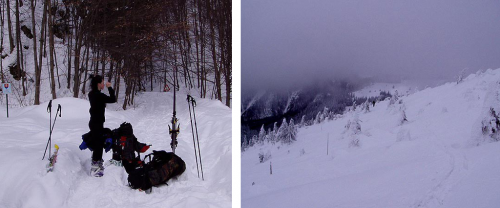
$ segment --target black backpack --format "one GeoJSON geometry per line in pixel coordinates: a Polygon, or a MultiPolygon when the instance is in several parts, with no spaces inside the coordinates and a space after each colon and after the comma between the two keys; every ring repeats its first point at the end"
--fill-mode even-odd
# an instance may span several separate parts
{"type": "Polygon", "coordinates": [[[133,131],[132,124],[124,122],[120,126],[120,127],[112,131],[113,139],[113,159],[119,161],[125,160],[131,162],[136,161],[136,157],[135,152],[139,152],[146,144],[138,142],[138,139],[134,136],[133,131]]]}
{"type": "Polygon", "coordinates": [[[136,169],[129,174],[128,179],[129,185],[132,189],[136,189],[147,190],[154,186],[165,184],[170,178],[176,177],[180,175],[185,171],[186,167],[185,162],[179,157],[172,152],[160,151],[153,151],[153,153],[146,155],[143,162],[143,166],[136,169]],[[145,163],[147,158],[149,158],[149,162],[145,163]]]}

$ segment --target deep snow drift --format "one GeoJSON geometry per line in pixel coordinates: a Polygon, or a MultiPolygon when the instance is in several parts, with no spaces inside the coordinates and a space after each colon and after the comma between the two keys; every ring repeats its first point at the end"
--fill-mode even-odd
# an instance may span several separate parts
{"type": "MultiPolygon", "coordinates": [[[[10,118],[6,118],[5,105],[0,110],[0,159],[0,203],[0,207],[145,207],[231,207],[232,187],[231,172],[232,166],[231,135],[231,109],[225,106],[221,102],[195,97],[197,102],[196,113],[205,180],[198,179],[196,167],[186,94],[179,93],[177,98],[177,115],[180,125],[179,143],[176,152],[186,163],[186,170],[177,180],[173,179],[168,182],[168,186],[155,187],[150,195],[128,188],[127,175],[122,167],[108,166],[102,179],[89,176],[91,151],[87,150],[81,151],[78,147],[81,142],[81,135],[88,131],[89,103],[85,99],[63,98],[53,100],[52,120],[59,103],[62,107],[62,117],[57,117],[52,138],[52,144],[58,144],[60,148],[54,172],[46,173],[47,159],[41,161],[49,134],[49,113],[47,113],[47,102],[40,105],[14,109],[9,109],[10,118]]],[[[122,104],[112,104],[107,106],[105,127],[112,129],[117,128],[123,121],[133,124],[135,134],[139,141],[153,145],[145,154],[158,150],[171,151],[168,129],[171,120],[173,93],[147,92],[136,96],[136,108],[127,111],[119,110],[122,104]]],[[[103,160],[110,160],[112,151],[104,153],[103,160]]]]}
{"type": "Polygon", "coordinates": [[[297,141],[291,145],[275,144],[256,145],[242,153],[242,207],[340,207],[344,208],[353,207],[365,208],[370,207],[400,208],[405,207],[478,207],[489,208],[500,207],[500,142],[493,142],[485,138],[481,132],[481,122],[492,106],[497,112],[500,108],[500,68],[471,75],[461,83],[451,82],[438,87],[426,89],[400,98],[403,102],[389,105],[389,101],[379,102],[367,112],[357,108],[356,112],[349,112],[337,119],[306,127],[299,128],[297,141]],[[345,125],[356,117],[360,120],[361,132],[356,134],[346,129],[345,125]],[[271,159],[263,163],[259,163],[259,153],[270,154],[271,159]],[[401,125],[401,114],[403,108],[408,121],[401,125]],[[354,139],[359,139],[359,146],[351,145],[354,139]],[[269,173],[272,163],[272,175],[269,173]]]}

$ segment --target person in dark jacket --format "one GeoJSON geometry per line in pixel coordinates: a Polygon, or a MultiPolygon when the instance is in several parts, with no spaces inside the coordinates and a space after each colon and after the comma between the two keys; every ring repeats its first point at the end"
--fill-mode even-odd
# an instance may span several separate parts
{"type": "Polygon", "coordinates": [[[89,125],[91,138],[88,146],[92,146],[93,150],[91,168],[90,175],[97,177],[101,177],[104,173],[104,169],[102,157],[104,144],[106,138],[102,135],[104,135],[105,109],[107,103],[115,103],[116,101],[115,92],[112,88],[109,82],[104,83],[102,76],[98,75],[95,76],[91,75],[91,90],[88,95],[90,103],[90,118],[89,125]],[[110,95],[108,96],[100,91],[106,86],[107,87],[110,95]]]}

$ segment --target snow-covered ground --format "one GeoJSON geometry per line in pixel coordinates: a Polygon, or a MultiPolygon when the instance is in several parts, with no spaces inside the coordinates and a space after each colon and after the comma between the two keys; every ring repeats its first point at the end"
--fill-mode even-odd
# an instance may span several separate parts
{"type": "MultiPolygon", "coordinates": [[[[178,137],[179,144],[176,153],[187,163],[186,171],[176,180],[169,181],[168,186],[155,187],[150,195],[128,187],[127,175],[123,168],[115,166],[106,167],[103,178],[94,178],[89,175],[91,151],[87,150],[81,151],[78,147],[81,142],[81,135],[88,131],[89,105],[88,100],[72,98],[61,98],[53,100],[52,119],[54,118],[58,103],[62,105],[62,117],[57,117],[51,143],[60,146],[57,163],[53,172],[46,173],[47,159],[41,161],[49,135],[49,115],[46,102],[36,106],[9,109],[9,118],[6,118],[5,105],[0,110],[0,159],[0,199],[0,207],[125,207],[231,207],[232,190],[231,109],[218,101],[197,98],[196,114],[205,181],[198,177],[196,167],[186,94],[179,93],[177,103],[177,110],[181,131],[178,137]]],[[[146,92],[136,96],[136,108],[127,111],[119,110],[122,104],[111,104],[107,106],[105,127],[112,129],[117,128],[123,121],[133,124],[135,134],[139,141],[153,145],[145,154],[158,150],[171,151],[168,127],[172,114],[173,93],[146,92]]],[[[111,151],[102,156],[108,161],[111,157],[111,151]]]]}
{"type": "Polygon", "coordinates": [[[385,208],[424,207],[455,208],[459,207],[492,208],[500,207],[500,142],[488,142],[481,134],[481,122],[491,108],[500,109],[500,69],[471,75],[461,83],[452,82],[433,88],[429,88],[401,97],[403,104],[389,105],[389,101],[379,102],[366,113],[359,108],[354,112],[346,113],[342,118],[307,127],[299,128],[297,141],[290,145],[257,145],[242,153],[242,176],[241,180],[242,198],[242,207],[294,207],[385,208]],[[346,124],[355,117],[360,117],[361,133],[354,136],[345,129],[346,124]],[[259,163],[259,153],[271,153],[271,159],[263,163],[259,163]],[[404,104],[408,122],[400,125],[401,109],[404,104]],[[353,138],[358,138],[360,146],[355,148],[349,145],[353,138]]]}

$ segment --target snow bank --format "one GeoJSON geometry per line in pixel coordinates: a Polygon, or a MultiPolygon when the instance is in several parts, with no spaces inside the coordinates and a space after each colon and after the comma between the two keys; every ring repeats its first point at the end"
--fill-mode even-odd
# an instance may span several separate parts
{"type": "MultiPolygon", "coordinates": [[[[78,147],[81,142],[81,135],[88,131],[89,104],[86,100],[71,98],[64,98],[53,100],[52,119],[54,118],[58,103],[62,106],[62,117],[57,117],[52,138],[52,144],[58,144],[60,148],[54,172],[46,173],[45,165],[49,162],[42,159],[49,133],[49,115],[46,102],[38,106],[9,109],[10,118],[6,118],[5,109],[0,112],[0,157],[5,159],[0,160],[0,207],[145,207],[231,207],[231,191],[232,187],[231,172],[231,110],[218,101],[197,98],[196,114],[205,181],[201,180],[197,175],[188,107],[184,94],[178,94],[177,113],[181,127],[181,132],[178,137],[179,144],[176,152],[187,164],[186,172],[177,179],[169,181],[168,186],[155,187],[150,195],[128,188],[127,175],[123,168],[114,166],[107,167],[103,178],[94,178],[89,175],[91,152],[87,150],[81,151],[78,147]]],[[[154,145],[146,153],[156,150],[164,150],[171,151],[168,127],[172,114],[172,102],[173,98],[171,93],[144,93],[135,98],[139,103],[135,110],[112,110],[119,109],[118,104],[110,104],[107,109],[105,127],[115,129],[123,122],[130,122],[134,128],[134,133],[141,142],[154,145]]],[[[104,159],[109,161],[112,152],[104,153],[104,159]]]]}

